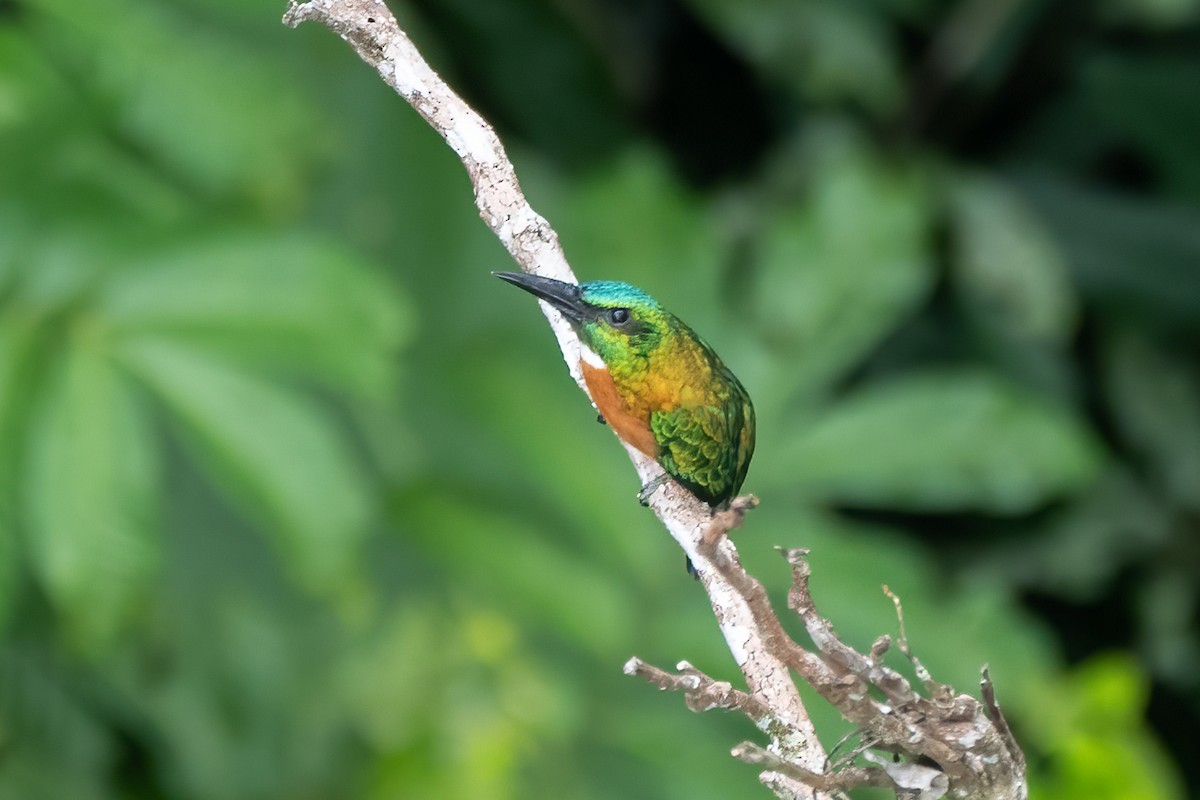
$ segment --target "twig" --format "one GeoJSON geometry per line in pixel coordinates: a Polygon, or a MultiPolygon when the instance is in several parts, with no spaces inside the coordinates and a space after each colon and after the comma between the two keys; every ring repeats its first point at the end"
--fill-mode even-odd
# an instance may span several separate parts
{"type": "Polygon", "coordinates": [[[884,769],[876,767],[850,767],[835,773],[813,773],[783,760],[756,744],[749,742],[744,742],[732,749],[731,754],[736,758],[750,764],[763,766],[775,772],[782,774],[826,792],[844,791],[864,786],[891,788],[893,783],[884,769]]]}
{"type": "Polygon", "coordinates": [[[700,712],[716,709],[741,711],[762,730],[767,731],[778,722],[769,708],[754,696],[734,688],[730,683],[716,680],[699,671],[688,662],[680,661],[676,668],[679,673],[671,673],[646,663],[635,656],[624,665],[625,674],[643,678],[663,691],[679,691],[684,693],[688,707],[693,711],[700,712]]]}
{"type": "MultiPolygon", "coordinates": [[[[360,56],[437,131],[462,161],[470,177],[481,216],[524,271],[565,281],[576,282],[553,229],[526,201],[511,163],[493,129],[431,69],[381,0],[313,0],[304,4],[290,3],[283,21],[292,28],[306,21],[320,22],[349,43],[360,56]]],[[[749,506],[738,502],[732,519],[714,520],[707,506],[672,481],[650,498],[651,507],[697,568],[724,636],[753,696],[772,710],[784,733],[771,746],[782,757],[818,772],[826,759],[787,667],[763,641],[764,633],[744,595],[730,585],[714,562],[736,563],[736,550],[726,534],[749,506]]],[[[556,337],[568,369],[582,391],[587,392],[580,370],[580,344],[572,329],[555,310],[543,303],[542,308],[556,337]]],[[[626,444],[643,486],[664,473],[657,463],[626,444]]],[[[779,796],[800,798],[823,797],[796,783],[772,778],[772,785],[779,796]]]]}
{"type": "Polygon", "coordinates": [[[894,605],[900,630],[900,638],[898,645],[902,653],[911,663],[917,676],[922,682],[927,692],[938,701],[949,702],[953,695],[953,689],[932,679],[931,674],[921,661],[912,652],[908,643],[903,614],[902,604],[898,596],[892,592],[888,586],[884,584],[883,591],[892,601],[894,605]]]}
{"type": "Polygon", "coordinates": [[[831,623],[817,613],[808,585],[809,567],[805,557],[808,551],[803,549],[783,550],[784,557],[793,568],[793,584],[788,596],[788,606],[801,617],[810,636],[819,650],[862,681],[877,686],[891,703],[897,705],[911,702],[917,698],[906,678],[884,664],[882,659],[890,644],[890,639],[882,637],[876,640],[869,656],[864,656],[841,642],[834,631],[831,623]]]}
{"type": "Polygon", "coordinates": [[[994,686],[990,674],[989,668],[986,664],[981,671],[981,693],[984,701],[986,713],[993,723],[1014,761],[1024,768],[1025,764],[1024,755],[1014,737],[996,699],[994,686]]]}

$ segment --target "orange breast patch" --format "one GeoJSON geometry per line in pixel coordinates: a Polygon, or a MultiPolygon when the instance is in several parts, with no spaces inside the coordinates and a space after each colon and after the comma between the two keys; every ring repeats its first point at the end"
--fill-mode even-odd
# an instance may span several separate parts
{"type": "Polygon", "coordinates": [[[651,458],[658,458],[658,447],[650,428],[648,419],[642,419],[630,413],[625,403],[618,393],[612,378],[607,369],[593,366],[581,361],[581,367],[585,382],[592,397],[604,419],[622,439],[651,458]]]}

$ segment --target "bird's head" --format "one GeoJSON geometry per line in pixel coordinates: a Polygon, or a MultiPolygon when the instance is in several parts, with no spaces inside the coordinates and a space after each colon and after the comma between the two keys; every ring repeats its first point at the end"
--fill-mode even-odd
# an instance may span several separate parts
{"type": "Polygon", "coordinates": [[[560,311],[573,327],[585,344],[610,365],[632,358],[646,358],[675,328],[675,319],[647,293],[627,283],[611,281],[597,281],[573,284],[524,273],[496,272],[496,276],[528,291],[560,311]]]}

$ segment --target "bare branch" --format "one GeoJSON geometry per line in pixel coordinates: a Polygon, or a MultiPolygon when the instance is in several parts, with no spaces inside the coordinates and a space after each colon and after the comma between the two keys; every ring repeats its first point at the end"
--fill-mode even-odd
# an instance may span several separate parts
{"type": "MultiPolygon", "coordinates": [[[[669,479],[648,496],[651,507],[697,568],[724,637],[747,683],[744,691],[705,675],[683,661],[674,674],[632,658],[624,669],[663,689],[683,692],[692,710],[727,709],[748,715],[769,738],[768,748],[746,743],[733,751],[736,757],[764,768],[759,779],[783,800],[825,800],[854,786],[891,786],[900,797],[934,800],[949,791],[954,797],[996,800],[1025,800],[1025,761],[999,709],[988,672],[983,672],[983,703],[935,681],[909,648],[899,600],[890,591],[900,622],[899,650],[909,659],[929,696],[919,695],[904,676],[884,663],[892,639],[882,635],[865,655],[841,641],[830,622],[818,613],[809,590],[806,550],[783,551],[794,572],[788,603],[803,622],[816,650],[812,652],[791,639],[774,613],[763,585],[744,570],[728,534],[758,502],[752,495],[735,499],[728,509],[713,515],[707,506],[669,479]],[[794,670],[861,732],[863,744],[831,770],[790,675],[794,670]],[[876,766],[854,766],[851,762],[858,753],[876,766]],[[865,750],[871,747],[896,756],[891,761],[865,750]]],[[[314,0],[289,6],[283,21],[293,27],[307,20],[318,21],[339,35],[440,134],[462,161],[471,180],[479,213],[524,271],[565,281],[576,281],[553,229],[529,204],[521,190],[514,169],[493,129],[429,67],[381,0],[314,0]]],[[[580,367],[581,344],[572,329],[553,308],[541,305],[556,337],[569,372],[586,395],[580,367]]],[[[643,486],[665,474],[654,460],[625,445],[643,486]]]]}
{"type": "Polygon", "coordinates": [[[744,742],[732,749],[731,754],[736,758],[752,765],[759,765],[825,792],[845,791],[864,786],[891,788],[893,783],[883,768],[851,767],[835,773],[813,773],[783,760],[756,744],[749,742],[744,742]]]}
{"type": "MultiPolygon", "coordinates": [[[[565,281],[576,282],[553,229],[530,205],[523,195],[513,167],[493,129],[431,69],[381,0],[313,0],[289,5],[283,21],[292,28],[306,21],[319,21],[350,44],[359,55],[436,130],[460,158],[470,178],[481,217],[524,271],[565,281]]],[[[733,588],[714,565],[714,559],[736,564],[738,554],[726,534],[734,521],[716,522],[707,506],[671,480],[649,496],[650,506],[694,564],[707,591],[719,625],[751,693],[780,720],[780,737],[771,744],[780,754],[819,772],[825,756],[785,663],[763,641],[764,633],[744,594],[733,588]],[[711,546],[700,547],[711,538],[711,546]]],[[[554,332],[571,376],[586,394],[580,366],[581,343],[559,312],[542,302],[542,308],[554,332]]],[[[661,466],[629,445],[625,445],[643,486],[663,475],[661,466]]],[[[794,797],[815,797],[812,792],[797,786],[794,797]]]]}
{"type": "MultiPolygon", "coordinates": [[[[905,800],[937,800],[953,789],[956,797],[996,800],[1022,800],[1026,795],[1024,758],[999,714],[990,680],[985,675],[984,704],[934,680],[910,648],[902,621],[898,644],[922,680],[929,696],[919,695],[902,675],[882,662],[893,641],[885,635],[875,640],[868,654],[862,654],[839,639],[830,622],[819,614],[809,591],[806,549],[783,550],[794,572],[788,604],[799,614],[817,649],[812,653],[787,637],[770,608],[764,588],[735,561],[715,557],[714,562],[727,582],[745,599],[762,631],[763,644],[798,673],[848,720],[857,725],[863,744],[832,768],[812,769],[770,749],[742,746],[734,754],[773,773],[759,777],[780,797],[791,797],[785,781],[798,782],[829,794],[860,785],[889,786],[905,800]],[[860,754],[879,768],[853,767],[853,758],[860,754]],[[884,759],[867,750],[879,750],[903,760],[884,759]],[[871,695],[877,689],[888,701],[882,702],[871,695]]],[[[665,688],[699,691],[710,678],[697,679],[689,669],[676,676],[636,662],[638,674],[656,676],[652,681],[665,688]]],[[[702,541],[702,550],[716,546],[727,525],[723,522],[702,541]]],[[[724,707],[737,706],[736,694],[727,698],[724,707]]],[[[890,593],[903,621],[899,598],[890,593]]]]}
{"type": "Polygon", "coordinates": [[[985,706],[985,712],[997,730],[1010,755],[1023,771],[1025,765],[1024,755],[1014,737],[996,699],[994,686],[991,679],[989,668],[986,664],[981,671],[981,692],[985,706]]]}
{"type": "Polygon", "coordinates": [[[953,695],[953,688],[934,681],[928,670],[909,648],[904,621],[902,605],[899,597],[892,592],[885,584],[882,588],[884,593],[892,600],[895,608],[900,630],[899,648],[912,665],[917,676],[922,682],[930,696],[947,703],[953,695]]]}
{"type": "Polygon", "coordinates": [[[805,557],[809,551],[797,548],[781,552],[793,569],[793,585],[788,594],[788,606],[800,616],[813,643],[827,658],[859,678],[863,684],[869,683],[878,687],[885,695],[890,703],[901,704],[915,700],[916,696],[907,680],[899,673],[883,664],[882,658],[890,644],[890,639],[882,637],[876,641],[869,656],[863,655],[841,642],[834,631],[832,623],[819,615],[812,600],[808,584],[809,566],[805,557]]]}
{"type": "Polygon", "coordinates": [[[701,672],[684,660],[677,665],[678,673],[670,673],[634,657],[625,664],[624,672],[628,675],[641,677],[664,691],[679,691],[684,693],[689,710],[700,712],[716,709],[733,710],[743,713],[765,732],[778,722],[769,708],[754,696],[734,688],[729,682],[717,681],[701,672]]]}

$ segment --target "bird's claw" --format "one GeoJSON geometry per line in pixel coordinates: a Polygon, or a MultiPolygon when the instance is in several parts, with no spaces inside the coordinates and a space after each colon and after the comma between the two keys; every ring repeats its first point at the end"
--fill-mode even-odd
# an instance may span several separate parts
{"type": "Polygon", "coordinates": [[[668,476],[664,473],[651,480],[642,486],[637,496],[640,504],[644,507],[648,507],[650,499],[654,492],[667,482],[668,476]]]}

